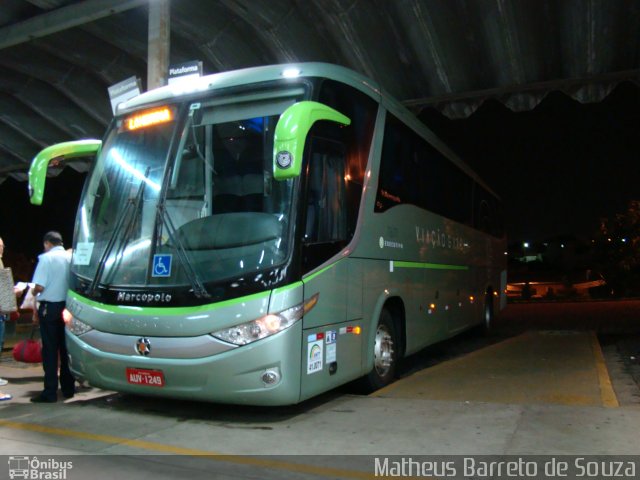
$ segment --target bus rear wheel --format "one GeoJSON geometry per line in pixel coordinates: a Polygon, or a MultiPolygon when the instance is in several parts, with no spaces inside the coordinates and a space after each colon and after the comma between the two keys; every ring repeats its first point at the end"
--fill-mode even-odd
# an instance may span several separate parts
{"type": "Polygon", "coordinates": [[[373,368],[369,374],[364,378],[364,385],[367,391],[374,391],[383,387],[391,383],[395,379],[398,361],[398,338],[394,321],[392,316],[389,310],[383,309],[380,315],[378,322],[373,346],[374,350],[374,363],[373,368]]]}
{"type": "Polygon", "coordinates": [[[491,292],[486,294],[485,300],[483,321],[483,329],[485,334],[490,334],[493,328],[494,316],[494,300],[493,296],[491,292]]]}

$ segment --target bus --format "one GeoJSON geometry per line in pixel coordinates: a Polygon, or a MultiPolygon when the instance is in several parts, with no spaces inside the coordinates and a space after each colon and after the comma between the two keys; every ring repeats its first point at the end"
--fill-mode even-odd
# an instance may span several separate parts
{"type": "Polygon", "coordinates": [[[74,234],[70,286],[66,307],[66,337],[72,373],[80,380],[102,389],[145,395],[251,405],[292,405],[356,379],[371,391],[393,382],[400,359],[473,326],[489,327],[505,300],[506,275],[505,240],[500,200],[483,181],[414,116],[373,81],[343,67],[318,62],[258,67],[219,73],[149,91],[120,104],[103,140],[80,140],[47,147],[34,158],[29,173],[31,203],[40,204],[43,199],[47,165],[53,160],[95,155],[80,200],[74,234]]]}

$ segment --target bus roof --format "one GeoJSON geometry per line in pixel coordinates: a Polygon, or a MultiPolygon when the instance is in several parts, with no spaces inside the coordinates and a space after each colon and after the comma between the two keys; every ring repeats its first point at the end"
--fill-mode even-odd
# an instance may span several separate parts
{"type": "Polygon", "coordinates": [[[375,97],[380,97],[380,88],[377,83],[347,68],[332,64],[317,62],[282,64],[248,68],[237,70],[217,73],[193,79],[185,80],[149,91],[118,105],[117,113],[121,114],[134,109],[159,102],[177,100],[181,97],[203,92],[237,86],[289,78],[319,77],[337,80],[359,89],[366,93],[375,97]]]}
{"type": "Polygon", "coordinates": [[[301,63],[282,64],[254,67],[217,73],[193,79],[184,80],[171,85],[164,86],[144,93],[118,105],[116,114],[123,114],[146,106],[164,102],[176,101],[183,97],[195,95],[200,92],[212,91],[236,86],[253,84],[289,78],[293,80],[308,77],[326,78],[342,82],[356,88],[380,102],[391,112],[401,118],[413,129],[426,138],[455,164],[499,199],[495,192],[454,152],[400,102],[382,89],[378,83],[346,67],[322,62],[299,62],[301,63]]]}

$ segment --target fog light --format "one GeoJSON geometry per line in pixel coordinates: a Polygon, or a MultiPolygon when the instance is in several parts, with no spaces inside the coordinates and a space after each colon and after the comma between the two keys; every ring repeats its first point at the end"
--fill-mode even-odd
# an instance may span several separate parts
{"type": "Polygon", "coordinates": [[[280,373],[278,369],[270,369],[263,372],[261,378],[263,383],[267,386],[272,386],[280,382],[281,377],[280,373]]]}

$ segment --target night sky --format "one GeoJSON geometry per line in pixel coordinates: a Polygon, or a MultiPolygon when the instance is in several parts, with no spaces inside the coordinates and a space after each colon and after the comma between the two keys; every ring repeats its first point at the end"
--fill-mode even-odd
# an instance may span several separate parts
{"type": "MultiPolygon", "coordinates": [[[[582,104],[559,92],[550,93],[533,111],[514,113],[497,101],[487,101],[467,120],[450,120],[431,108],[423,112],[421,119],[459,154],[504,200],[507,233],[510,242],[539,241],[558,235],[574,235],[587,238],[597,231],[600,217],[622,211],[630,199],[640,198],[640,88],[633,83],[623,83],[599,104],[582,104]]],[[[26,183],[8,179],[0,185],[0,234],[7,245],[5,260],[19,252],[34,260],[42,248],[41,240],[44,233],[52,228],[62,232],[66,245],[70,247],[76,208],[85,176],[67,167],[60,176],[47,180],[44,205],[40,207],[31,206],[28,201],[26,183]]]]}

